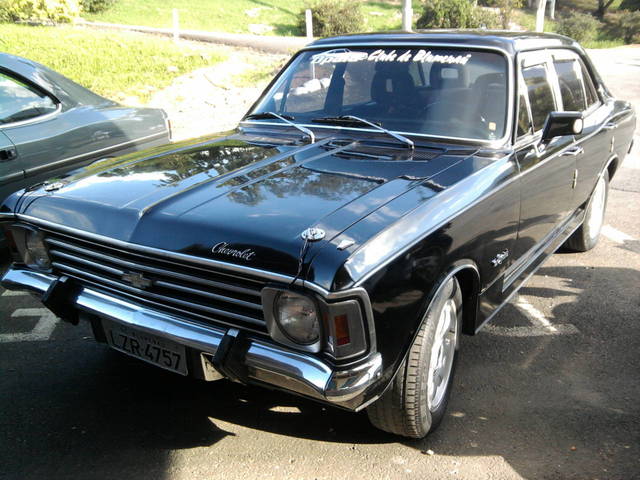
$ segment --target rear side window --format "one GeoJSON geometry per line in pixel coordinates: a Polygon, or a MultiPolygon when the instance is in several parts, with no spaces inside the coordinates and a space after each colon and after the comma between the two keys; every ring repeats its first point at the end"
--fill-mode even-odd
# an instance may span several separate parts
{"type": "Polygon", "coordinates": [[[585,86],[582,77],[582,70],[578,61],[574,59],[572,60],[554,60],[554,66],[557,74],[560,90],[564,111],[583,111],[587,108],[585,86]]]}
{"type": "Polygon", "coordinates": [[[533,124],[535,131],[542,129],[549,113],[556,109],[552,89],[547,74],[545,64],[541,64],[523,68],[522,72],[528,93],[533,124]]]}
{"type": "Polygon", "coordinates": [[[587,108],[599,102],[595,87],[590,74],[582,62],[580,62],[581,67],[582,75],[584,81],[586,96],[587,108]]]}
{"type": "Polygon", "coordinates": [[[34,88],[7,75],[0,72],[0,125],[29,120],[55,111],[57,106],[52,98],[34,88]]]}

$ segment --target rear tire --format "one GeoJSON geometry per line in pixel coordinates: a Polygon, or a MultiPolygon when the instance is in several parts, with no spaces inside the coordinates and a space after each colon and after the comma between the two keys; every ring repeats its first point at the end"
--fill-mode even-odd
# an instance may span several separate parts
{"type": "Polygon", "coordinates": [[[568,249],[578,252],[585,252],[595,247],[598,241],[601,229],[603,224],[608,197],[609,181],[609,176],[606,171],[598,180],[587,205],[584,219],[582,225],[566,240],[565,245],[568,249]]]}
{"type": "Polygon", "coordinates": [[[398,435],[411,438],[422,438],[437,427],[443,418],[448,401],[457,361],[462,314],[462,297],[460,287],[456,278],[450,278],[439,290],[423,319],[415,340],[407,357],[389,386],[380,399],[367,408],[368,417],[373,425],[379,429],[398,435]]]}

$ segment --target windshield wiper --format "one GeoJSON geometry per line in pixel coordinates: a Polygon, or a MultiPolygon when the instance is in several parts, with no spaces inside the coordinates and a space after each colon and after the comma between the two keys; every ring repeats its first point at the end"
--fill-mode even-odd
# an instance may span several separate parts
{"type": "Polygon", "coordinates": [[[280,120],[292,126],[305,134],[309,136],[311,143],[315,143],[315,136],[313,132],[307,128],[299,125],[293,122],[293,117],[286,115],[281,115],[271,111],[262,112],[254,113],[248,115],[243,118],[243,120],[250,119],[260,119],[275,118],[280,120]]]}
{"type": "Polygon", "coordinates": [[[348,115],[343,115],[341,116],[337,116],[321,117],[312,119],[313,122],[322,123],[342,124],[346,123],[351,124],[364,124],[375,128],[393,137],[406,145],[412,150],[415,148],[413,141],[401,135],[387,129],[378,124],[356,116],[348,115]]]}

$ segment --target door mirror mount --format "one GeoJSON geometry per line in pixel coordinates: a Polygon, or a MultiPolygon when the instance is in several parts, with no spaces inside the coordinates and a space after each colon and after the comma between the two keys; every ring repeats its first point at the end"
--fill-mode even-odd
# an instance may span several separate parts
{"type": "Polygon", "coordinates": [[[553,138],[560,136],[573,135],[578,135],[582,133],[583,127],[583,117],[582,112],[556,112],[558,111],[549,113],[542,132],[541,142],[545,144],[549,143],[553,138]]]}

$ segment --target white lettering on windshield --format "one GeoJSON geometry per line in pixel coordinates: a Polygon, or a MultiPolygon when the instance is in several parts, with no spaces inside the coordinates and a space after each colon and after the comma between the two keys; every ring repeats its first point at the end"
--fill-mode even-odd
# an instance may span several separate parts
{"type": "Polygon", "coordinates": [[[387,51],[382,49],[379,49],[371,53],[352,51],[330,51],[317,54],[312,57],[311,63],[316,64],[336,63],[375,62],[399,62],[404,63],[412,61],[422,63],[458,64],[463,66],[472,58],[472,54],[449,55],[433,54],[432,52],[421,49],[413,54],[410,49],[399,55],[396,50],[387,51]]]}

